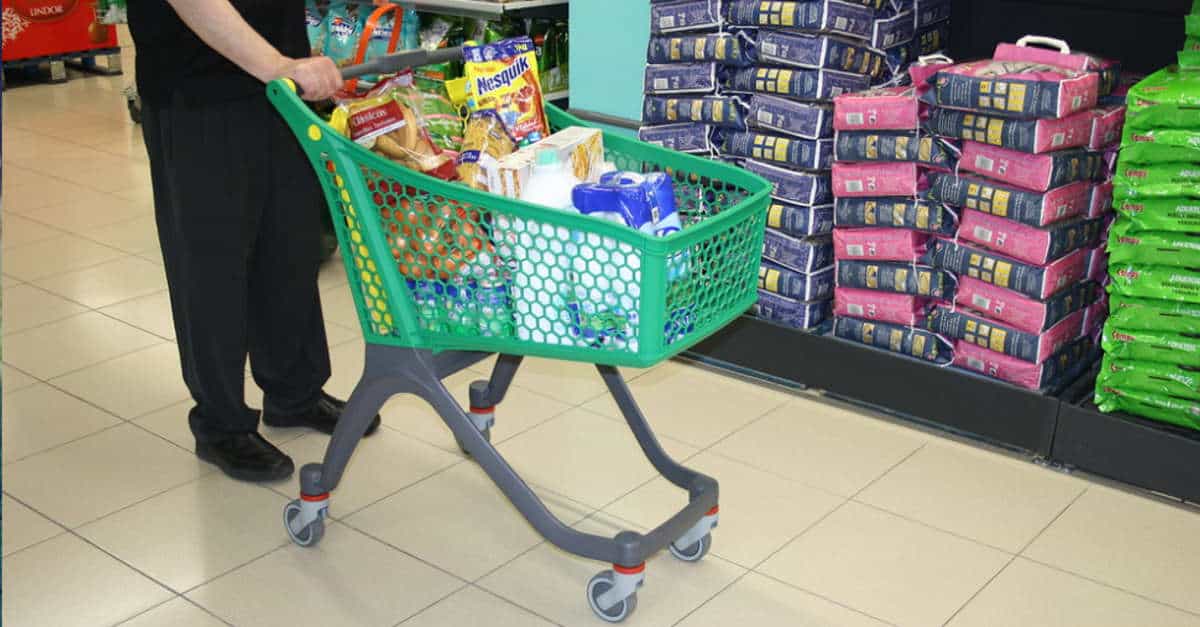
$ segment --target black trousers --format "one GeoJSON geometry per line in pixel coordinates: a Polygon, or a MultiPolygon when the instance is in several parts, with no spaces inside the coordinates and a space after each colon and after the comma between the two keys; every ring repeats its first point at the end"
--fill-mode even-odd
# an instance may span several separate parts
{"type": "Polygon", "coordinates": [[[317,284],[323,200],[318,182],[297,141],[264,96],[216,104],[158,103],[143,107],[143,132],[150,160],[157,220],[184,379],[195,403],[188,419],[197,441],[208,441],[258,429],[258,415],[244,401],[245,361],[248,354],[255,382],[265,391],[264,410],[281,415],[301,414],[314,406],[331,371],[317,284]]]}

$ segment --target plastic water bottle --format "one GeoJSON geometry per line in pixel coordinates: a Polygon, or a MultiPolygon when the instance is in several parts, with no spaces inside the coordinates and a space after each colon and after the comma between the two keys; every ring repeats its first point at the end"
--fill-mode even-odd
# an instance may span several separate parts
{"type": "Polygon", "coordinates": [[[573,208],[572,194],[575,187],[579,182],[560,159],[556,150],[543,149],[537,152],[535,165],[521,195],[521,200],[551,208],[568,210],[573,208]]]}
{"type": "Polygon", "coordinates": [[[403,16],[403,21],[401,33],[401,48],[405,50],[413,50],[420,47],[419,28],[420,30],[419,17],[414,7],[409,7],[404,9],[403,16]]]}

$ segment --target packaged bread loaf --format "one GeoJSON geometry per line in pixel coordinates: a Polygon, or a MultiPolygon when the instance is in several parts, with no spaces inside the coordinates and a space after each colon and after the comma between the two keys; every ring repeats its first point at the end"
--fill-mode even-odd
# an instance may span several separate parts
{"type": "Polygon", "coordinates": [[[407,102],[400,90],[384,90],[360,99],[344,101],[335,109],[330,121],[332,126],[357,143],[407,167],[443,178],[449,179],[454,177],[453,160],[432,142],[421,117],[407,102]]]}

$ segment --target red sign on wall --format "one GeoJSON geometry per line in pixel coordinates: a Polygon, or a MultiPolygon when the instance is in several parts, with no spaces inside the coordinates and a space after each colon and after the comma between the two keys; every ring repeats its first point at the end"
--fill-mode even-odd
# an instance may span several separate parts
{"type": "Polygon", "coordinates": [[[3,37],[0,57],[5,61],[61,55],[98,49],[113,48],[118,46],[115,27],[98,23],[94,0],[3,0],[3,37]]]}

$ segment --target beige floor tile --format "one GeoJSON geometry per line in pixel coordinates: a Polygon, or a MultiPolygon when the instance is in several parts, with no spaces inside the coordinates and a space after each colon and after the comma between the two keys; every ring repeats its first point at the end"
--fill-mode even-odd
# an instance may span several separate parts
{"type": "Polygon", "coordinates": [[[178,592],[182,592],[198,586],[289,542],[280,520],[286,499],[266,488],[232,480],[220,473],[212,473],[79,528],[78,533],[126,563],[178,592]]]}
{"type": "Polygon", "coordinates": [[[6,127],[3,132],[4,136],[3,147],[3,157],[7,160],[14,160],[19,161],[37,159],[54,155],[71,152],[78,149],[79,145],[32,132],[15,132],[6,127]]]}
{"type": "Polygon", "coordinates": [[[8,394],[35,384],[39,381],[31,376],[12,367],[7,364],[3,364],[0,377],[3,381],[3,393],[8,394]]]}
{"type": "Polygon", "coordinates": [[[952,443],[932,442],[857,496],[858,500],[1012,553],[1020,552],[1087,487],[1084,482],[1037,466],[1027,461],[1017,460],[969,446],[952,443]]]}
{"type": "Polygon", "coordinates": [[[164,266],[164,263],[161,248],[157,247],[139,253],[138,256],[159,266],[164,266]]]}
{"type": "Polygon", "coordinates": [[[352,294],[349,288],[345,284],[321,290],[322,313],[325,319],[350,328],[360,328],[352,294]]]}
{"type": "Polygon", "coordinates": [[[1039,537],[1025,552],[1025,556],[1193,612],[1200,613],[1200,598],[1194,593],[1200,586],[1200,517],[1194,509],[1181,508],[1099,486],[1093,486],[1039,537]]]}
{"type": "Polygon", "coordinates": [[[2,229],[4,246],[20,246],[41,241],[62,235],[63,232],[40,222],[9,212],[3,212],[2,229]]]}
{"type": "Polygon", "coordinates": [[[340,524],[331,523],[320,546],[308,548],[289,545],[189,593],[188,597],[232,624],[241,625],[293,627],[299,625],[389,627],[427,607],[461,587],[461,582],[406,555],[340,524]]]}
{"type": "Polygon", "coordinates": [[[765,574],[897,625],[941,625],[1009,561],[1010,555],[851,501],[846,504],[782,550],[756,570],[765,574]]]}
{"type": "MultiPolygon", "coordinates": [[[[188,413],[195,403],[189,399],[150,413],[136,419],[134,423],[178,445],[188,451],[194,451],[195,441],[188,424],[188,413]]],[[[277,446],[281,446],[306,434],[304,430],[296,429],[278,429],[259,424],[259,434],[277,446]]],[[[247,403],[253,410],[261,409],[261,393],[252,382],[247,382],[247,403]]]]}
{"type": "MultiPolygon", "coordinates": [[[[338,487],[333,493],[329,512],[332,516],[340,518],[348,515],[460,461],[459,457],[388,429],[382,429],[359,443],[338,487]]],[[[294,459],[297,470],[305,464],[322,461],[330,438],[322,434],[311,433],[285,443],[280,447],[294,459]]],[[[289,483],[272,485],[275,490],[291,499],[299,495],[299,471],[289,483]]]]}
{"type": "Polygon", "coordinates": [[[10,464],[28,456],[85,436],[119,423],[120,419],[80,400],[45,384],[37,384],[31,387],[3,396],[3,463],[10,464]]]}
{"type": "Polygon", "coordinates": [[[165,275],[162,267],[135,256],[128,256],[88,268],[34,281],[38,286],[94,308],[104,307],[135,298],[159,292],[167,288],[165,275]]]}
{"type": "Polygon", "coordinates": [[[817,399],[797,398],[713,447],[714,451],[757,467],[834,493],[849,496],[861,489],[921,446],[928,438],[916,431],[899,427],[817,399]]]}
{"type": "Polygon", "coordinates": [[[333,257],[321,265],[318,277],[319,289],[323,292],[331,289],[340,288],[348,292],[350,288],[346,286],[348,283],[345,271],[345,266],[339,253],[335,253],[333,257]]]}
{"type": "MultiPolygon", "coordinates": [[[[708,452],[703,452],[687,462],[689,466],[716,479],[720,484],[721,507],[719,527],[714,531],[712,553],[748,568],[753,567],[768,557],[841,503],[842,499],[708,452]]],[[[687,492],[659,477],[608,507],[605,511],[647,529],[655,527],[668,519],[687,504],[687,492]]]]}
{"type": "Polygon", "coordinates": [[[343,399],[348,399],[361,377],[365,362],[365,343],[360,338],[331,348],[330,353],[332,375],[324,387],[325,392],[343,399]]]}
{"type": "Polygon", "coordinates": [[[186,483],[208,472],[210,467],[175,446],[132,425],[121,425],[5,466],[5,490],[58,522],[73,528],[176,486],[186,483]]]}
{"type": "MultiPolygon", "coordinates": [[[[106,118],[94,114],[82,113],[74,115],[64,115],[60,110],[27,110],[18,115],[6,120],[5,125],[49,136],[50,132],[69,133],[78,129],[100,125],[110,121],[106,118]]],[[[78,148],[71,154],[80,152],[78,148]]]]}
{"type": "Polygon", "coordinates": [[[168,291],[164,290],[151,294],[131,299],[103,308],[101,312],[128,324],[163,338],[175,340],[175,332],[168,291]]]}
{"type": "Polygon", "coordinates": [[[161,343],[162,339],[98,313],[88,312],[70,318],[4,337],[4,358],[11,365],[41,379],[48,379],[111,359],[124,354],[161,343]]]}
{"type": "Polygon", "coordinates": [[[470,586],[459,591],[405,622],[405,627],[552,627],[553,624],[513,604],[476,587],[470,586]]]}
{"type": "MultiPolygon", "coordinates": [[[[602,507],[655,477],[657,473],[644,456],[633,435],[626,426],[582,409],[573,409],[503,443],[497,448],[525,480],[594,507],[602,507]]],[[[659,438],[665,449],[678,460],[686,459],[697,451],[692,447],[666,438],[659,438]]]]}
{"type": "Polygon", "coordinates": [[[679,627],[728,627],[732,625],[744,625],[758,627],[885,627],[885,623],[853,610],[764,576],[751,572],[702,606],[678,624],[679,627]]]}
{"type": "Polygon", "coordinates": [[[129,621],[121,623],[121,627],[223,627],[225,623],[196,606],[185,598],[180,597],[167,602],[137,616],[129,621]]]}
{"type": "Polygon", "coordinates": [[[15,278],[8,275],[0,275],[0,287],[5,289],[19,285],[24,283],[20,280],[15,278]]]}
{"type": "Polygon", "coordinates": [[[607,389],[594,365],[577,362],[558,361],[538,358],[525,358],[514,379],[514,383],[530,390],[571,405],[577,405],[606,393],[607,389]]]}
{"type": "Polygon", "coordinates": [[[2,202],[5,211],[9,211],[36,219],[40,208],[94,195],[95,191],[86,187],[40,173],[10,167],[6,161],[4,165],[4,178],[6,182],[3,192],[2,202]]]}
{"type": "Polygon", "coordinates": [[[133,187],[113,192],[111,193],[118,197],[133,201],[142,203],[148,206],[153,206],[154,201],[152,184],[148,182],[143,185],[133,187]]]}
{"type": "Polygon", "coordinates": [[[1036,625],[1040,627],[1071,627],[1083,625],[1090,627],[1124,627],[1138,625],[1161,627],[1195,627],[1200,625],[1200,616],[1190,614],[1039,564],[1018,558],[1001,573],[949,623],[949,627],[977,627],[1011,625],[1036,625]]]}
{"type": "Polygon", "coordinates": [[[29,284],[4,289],[3,298],[3,326],[5,335],[70,317],[88,311],[84,306],[29,284]]]}
{"type": "Polygon", "coordinates": [[[159,247],[156,221],[152,214],[139,217],[106,225],[79,234],[109,246],[131,253],[141,253],[159,247]]]}
{"type": "Polygon", "coordinates": [[[132,419],[173,404],[190,397],[182,378],[177,347],[174,343],[163,343],[83,369],[53,380],[54,384],[73,394],[125,419],[132,419]]]}
{"type": "Polygon", "coordinates": [[[3,553],[5,557],[15,552],[51,538],[64,532],[62,528],[5,494],[2,499],[3,516],[2,521],[2,531],[3,553]]]}
{"type": "MultiPolygon", "coordinates": [[[[435,564],[466,580],[475,580],[541,542],[542,538],[524,519],[476,464],[463,463],[400,492],[345,519],[346,523],[429,563],[435,564]]],[[[567,525],[575,524],[592,510],[560,496],[539,491],[539,495],[554,514],[567,525]]]]}
{"type": "MultiPolygon", "coordinates": [[[[668,362],[630,383],[631,392],[652,426],[659,432],[694,446],[706,447],[785,403],[790,397],[771,389],[684,363],[668,362]]],[[[584,406],[588,409],[620,419],[621,414],[610,394],[604,394],[584,406]]]]}
{"type": "Polygon", "coordinates": [[[58,627],[85,626],[112,624],[133,616],[170,598],[169,591],[72,535],[63,535],[6,558],[3,573],[4,602],[3,607],[3,624],[13,627],[51,625],[58,627]]]}
{"type": "Polygon", "coordinates": [[[148,164],[137,160],[124,158],[90,148],[81,148],[76,151],[49,156],[41,159],[15,162],[24,167],[102,192],[114,192],[147,185],[150,181],[148,164]]]}
{"type": "Polygon", "coordinates": [[[90,267],[127,256],[123,252],[73,235],[66,234],[34,243],[4,248],[2,262],[5,273],[23,281],[32,281],[90,267]]]}
{"type": "MultiPolygon", "coordinates": [[[[592,576],[610,566],[563,553],[548,544],[542,544],[482,580],[478,585],[564,626],[593,626],[600,623],[590,609],[586,599],[586,584],[592,576]]],[[[699,563],[685,563],[675,559],[664,551],[651,558],[646,565],[645,585],[639,590],[637,612],[630,620],[630,625],[667,627],[674,624],[747,571],[737,566],[712,556],[699,563]]],[[[588,533],[611,537],[621,529],[622,525],[605,517],[583,521],[576,527],[588,533]]]]}
{"type": "Polygon", "coordinates": [[[66,202],[41,208],[35,213],[36,220],[56,228],[84,237],[98,241],[102,241],[96,234],[108,234],[103,229],[107,226],[150,216],[152,212],[148,205],[105,193],[95,192],[90,195],[72,199],[66,202]]]}
{"type": "MultiPolygon", "coordinates": [[[[530,391],[514,384],[509,389],[505,399],[497,409],[491,435],[493,444],[498,444],[543,422],[570,409],[569,405],[530,391]]],[[[394,397],[385,407],[382,416],[386,425],[457,454],[459,449],[454,437],[438,414],[424,401],[410,395],[394,397]]],[[[471,370],[466,370],[443,380],[447,388],[464,409],[470,409],[469,387],[471,382],[487,378],[471,370]]]]}

